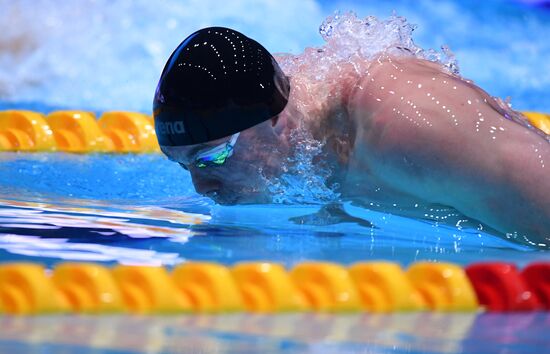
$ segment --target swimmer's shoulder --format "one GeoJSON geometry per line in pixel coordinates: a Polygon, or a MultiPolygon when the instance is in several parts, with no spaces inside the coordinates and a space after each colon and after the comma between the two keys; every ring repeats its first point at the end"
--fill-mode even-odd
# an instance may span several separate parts
{"type": "Polygon", "coordinates": [[[434,75],[439,76],[445,76],[450,78],[459,79],[460,77],[449,72],[439,63],[415,57],[399,57],[395,56],[381,55],[372,61],[368,67],[364,76],[363,79],[373,79],[375,80],[381,76],[387,76],[394,80],[398,80],[399,76],[405,76],[409,75],[430,77],[434,75]]]}

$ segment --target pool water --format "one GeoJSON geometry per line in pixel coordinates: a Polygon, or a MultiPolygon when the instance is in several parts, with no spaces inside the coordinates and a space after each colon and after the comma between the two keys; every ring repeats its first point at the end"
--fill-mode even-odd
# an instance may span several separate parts
{"type": "Polygon", "coordinates": [[[188,175],[178,166],[159,155],[122,155],[2,154],[0,166],[0,190],[2,194],[0,210],[0,255],[1,259],[41,261],[51,266],[60,260],[96,261],[113,263],[173,265],[186,260],[207,260],[230,264],[244,260],[273,260],[290,266],[304,260],[324,260],[350,264],[361,260],[383,259],[395,261],[405,266],[417,260],[451,261],[463,265],[482,260],[512,260],[520,266],[532,261],[549,259],[546,251],[521,245],[473,228],[439,224],[435,221],[412,219],[359,207],[347,201],[333,208],[322,205],[268,205],[220,206],[194,192],[188,175]]]}
{"type": "Polygon", "coordinates": [[[369,315],[255,315],[179,316],[175,317],[83,316],[71,316],[20,318],[0,318],[0,351],[7,353],[107,353],[111,354],[142,353],[520,353],[547,353],[550,345],[544,334],[550,327],[548,317],[543,314],[502,315],[498,314],[450,314],[424,313],[419,314],[369,315]]]}
{"type": "MultiPolygon", "coordinates": [[[[550,254],[544,249],[513,242],[444,206],[428,206],[423,220],[398,216],[398,207],[366,208],[341,199],[327,203],[306,197],[290,204],[221,206],[195,193],[188,173],[161,155],[93,155],[0,153],[0,261],[37,261],[50,266],[67,260],[171,266],[189,260],[206,260],[231,265],[244,260],[269,260],[290,266],[305,260],[325,260],[348,265],[361,260],[390,260],[406,266],[418,260],[448,261],[464,265],[477,261],[504,260],[521,266],[537,260],[550,260],[550,254]]],[[[353,9],[362,17],[369,15],[388,17],[393,9],[418,25],[414,38],[419,46],[436,48],[446,43],[455,54],[463,76],[470,78],[494,96],[511,96],[514,109],[550,111],[550,10],[509,1],[440,1],[352,2],[304,1],[255,2],[242,0],[229,9],[209,11],[215,1],[168,2],[159,6],[146,2],[83,2],[79,7],[68,2],[54,6],[46,2],[2,3],[0,48],[22,42],[15,54],[0,53],[0,109],[30,109],[46,113],[56,109],[83,109],[99,112],[113,108],[149,112],[155,83],[169,53],[192,29],[214,24],[233,27],[264,43],[270,51],[299,53],[304,47],[322,45],[317,26],[335,9],[353,9]],[[27,26],[7,26],[2,16],[11,16],[16,23],[23,23],[38,10],[44,15],[27,26]],[[63,23],[62,19],[86,11],[81,24],[63,23]]],[[[167,343],[181,343],[180,350],[211,348],[203,352],[385,352],[536,351],[550,346],[546,336],[550,320],[546,314],[496,315],[461,315],[419,314],[380,316],[241,316],[225,317],[191,316],[182,319],[142,318],[0,318],[0,352],[63,352],[171,352],[167,343]],[[151,336],[151,349],[135,339],[125,338],[123,326],[151,336]],[[68,342],[61,329],[71,327],[92,332],[68,342]],[[111,326],[129,344],[125,346],[105,337],[104,326],[111,326]],[[296,334],[279,328],[303,328],[296,334]],[[56,327],[44,332],[47,323],[56,327]],[[155,346],[161,337],[165,344],[155,346]]],[[[296,186],[288,193],[308,195],[304,187],[296,186]]]]}

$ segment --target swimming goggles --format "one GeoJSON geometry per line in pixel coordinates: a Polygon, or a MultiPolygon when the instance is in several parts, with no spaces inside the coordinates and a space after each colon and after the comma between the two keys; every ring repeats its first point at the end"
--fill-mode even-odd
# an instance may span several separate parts
{"type": "MultiPolygon", "coordinates": [[[[194,159],[194,165],[198,168],[212,167],[219,166],[223,165],[229,157],[233,155],[233,150],[240,133],[237,133],[232,135],[228,142],[219,145],[208,149],[198,153],[194,159]]],[[[180,164],[184,169],[188,170],[188,167],[184,164],[180,162],[180,164]]]]}

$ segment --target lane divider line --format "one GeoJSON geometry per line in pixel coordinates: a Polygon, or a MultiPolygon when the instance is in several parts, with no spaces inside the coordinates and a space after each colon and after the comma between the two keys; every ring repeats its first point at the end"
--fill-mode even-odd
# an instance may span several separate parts
{"type": "Polygon", "coordinates": [[[55,313],[111,314],[116,313],[150,314],[251,312],[256,313],[320,312],[329,313],[382,313],[427,311],[444,312],[481,312],[549,311],[550,300],[550,263],[539,262],[528,265],[522,272],[513,264],[498,262],[476,263],[463,268],[451,263],[416,262],[404,271],[398,264],[390,262],[360,262],[347,267],[336,263],[307,261],[286,270],[281,264],[266,262],[243,262],[230,267],[210,262],[186,262],[170,270],[163,267],[119,265],[109,268],[99,264],[71,262],[60,263],[51,271],[36,263],[0,263],[0,314],[19,315],[33,315],[55,313]]]}
{"type": "Polygon", "coordinates": [[[98,120],[92,112],[72,110],[56,111],[46,115],[30,111],[19,110],[0,111],[0,151],[49,152],[58,151],[72,153],[156,153],[160,151],[155,132],[153,118],[143,113],[119,111],[104,112],[98,120]]]}

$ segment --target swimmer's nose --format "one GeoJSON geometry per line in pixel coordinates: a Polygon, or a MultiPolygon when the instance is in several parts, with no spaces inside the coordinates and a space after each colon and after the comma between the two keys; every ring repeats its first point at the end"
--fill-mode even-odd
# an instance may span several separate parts
{"type": "Polygon", "coordinates": [[[210,178],[206,178],[193,176],[193,182],[196,192],[203,195],[210,195],[215,193],[219,191],[222,185],[220,181],[216,179],[210,178]]]}

